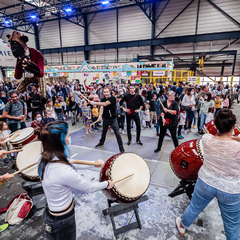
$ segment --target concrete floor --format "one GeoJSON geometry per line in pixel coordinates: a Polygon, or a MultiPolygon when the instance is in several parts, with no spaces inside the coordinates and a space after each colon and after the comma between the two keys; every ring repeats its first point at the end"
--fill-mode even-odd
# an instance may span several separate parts
{"type": "MultiPolygon", "coordinates": [[[[184,211],[189,204],[189,200],[186,195],[182,195],[172,198],[167,195],[178,185],[179,180],[172,171],[169,165],[169,155],[174,148],[171,138],[166,137],[163,144],[162,151],[158,153],[152,152],[156,147],[158,138],[155,133],[155,129],[142,130],[141,139],[144,145],[140,146],[134,142],[135,136],[132,137],[133,143],[129,146],[126,145],[127,139],[126,133],[122,135],[124,145],[126,152],[132,152],[141,156],[147,163],[151,172],[151,183],[147,192],[149,200],[139,204],[139,213],[143,228],[142,231],[136,229],[119,236],[119,239],[130,240],[170,240],[180,239],[197,240],[225,240],[224,230],[217,202],[214,199],[209,206],[202,212],[183,238],[178,235],[174,222],[176,216],[181,216],[184,211]]],[[[88,194],[84,194],[74,191],[76,202],[77,239],[80,240],[114,239],[110,217],[102,215],[102,210],[107,208],[107,201],[105,196],[100,192],[88,194]]],[[[71,156],[75,154],[74,159],[91,160],[95,160],[100,158],[106,161],[114,154],[119,152],[117,143],[113,132],[108,132],[106,141],[103,147],[96,149],[94,147],[99,141],[101,132],[95,132],[90,135],[85,135],[85,130],[82,124],[78,123],[75,127],[70,126],[72,139],[71,156]]],[[[38,240],[45,239],[42,223],[43,209],[32,213],[20,224],[12,226],[0,233],[0,239],[9,240],[26,240],[33,239],[38,240]]],[[[0,208],[5,207],[14,196],[25,191],[21,188],[22,180],[18,175],[12,180],[3,184],[0,188],[0,208]]],[[[99,177],[99,170],[94,168],[81,172],[81,175],[89,181],[98,181],[99,177]]],[[[116,218],[117,226],[122,226],[134,220],[133,213],[128,213],[116,218]]],[[[0,160],[0,174],[8,173],[14,172],[11,168],[12,163],[6,164],[0,160]]],[[[187,140],[199,138],[198,133],[188,133],[180,143],[187,140]]],[[[33,199],[35,203],[44,202],[44,196],[39,196],[33,199]]],[[[239,106],[235,106],[234,112],[238,117],[239,123],[239,106]]],[[[0,225],[4,223],[5,213],[0,215],[0,225]]],[[[135,135],[135,130],[131,131],[135,135]]]]}

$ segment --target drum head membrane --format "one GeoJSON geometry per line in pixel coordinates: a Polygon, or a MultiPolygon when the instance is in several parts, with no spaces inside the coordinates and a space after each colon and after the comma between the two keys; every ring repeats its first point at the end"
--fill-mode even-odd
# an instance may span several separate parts
{"type": "Polygon", "coordinates": [[[134,175],[115,184],[115,189],[122,195],[129,198],[133,198],[141,196],[147,189],[149,185],[150,181],[150,172],[148,166],[144,160],[139,156],[135,154],[131,153],[126,153],[121,155],[120,155],[115,159],[111,165],[111,175],[112,181],[114,181],[122,178],[133,173],[134,175]]]}
{"type": "Polygon", "coordinates": [[[23,129],[18,132],[16,132],[13,136],[20,134],[18,135],[20,136],[18,136],[12,140],[10,141],[13,143],[17,143],[17,142],[25,140],[26,138],[32,134],[33,134],[34,129],[32,127],[28,127],[28,128],[23,129]]]}
{"type": "MultiPolygon", "coordinates": [[[[42,151],[42,142],[40,141],[36,141],[38,142],[33,142],[28,144],[22,148],[23,150],[23,151],[18,153],[16,161],[16,164],[19,170],[32,164],[36,162],[40,159],[42,151]]],[[[37,166],[39,165],[35,165],[25,170],[22,173],[29,176],[34,176],[38,177],[38,171],[37,166]]]]}

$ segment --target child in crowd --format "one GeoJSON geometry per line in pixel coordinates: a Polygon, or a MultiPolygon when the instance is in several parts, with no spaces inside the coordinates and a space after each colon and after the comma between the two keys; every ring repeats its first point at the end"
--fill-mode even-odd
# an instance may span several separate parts
{"type": "Polygon", "coordinates": [[[157,118],[155,106],[155,102],[157,98],[157,95],[156,94],[152,94],[152,100],[150,102],[150,126],[149,126],[151,129],[152,122],[152,120],[155,128],[156,126],[156,122],[157,118]]]}
{"type": "MultiPolygon", "coordinates": [[[[8,127],[7,123],[3,121],[0,121],[0,137],[4,137],[8,136],[11,132],[8,127]]],[[[8,151],[14,150],[13,149],[12,145],[8,142],[4,143],[6,144],[1,145],[3,150],[8,151]]],[[[11,153],[10,156],[11,156],[11,160],[15,161],[16,159],[13,153],[11,153]]],[[[7,155],[4,155],[3,158],[5,163],[8,163],[7,155]]]]}
{"type": "Polygon", "coordinates": [[[222,109],[222,100],[220,98],[220,94],[217,94],[215,99],[214,100],[214,107],[216,111],[215,112],[215,116],[217,114],[220,109],[222,109]]]}
{"type": "Polygon", "coordinates": [[[214,107],[209,107],[207,117],[206,116],[205,124],[209,122],[214,119],[214,107]]]}
{"type": "Polygon", "coordinates": [[[56,119],[56,115],[53,105],[53,101],[50,99],[48,99],[46,103],[45,109],[46,111],[50,111],[51,113],[51,117],[55,119],[56,119]]]}
{"type": "Polygon", "coordinates": [[[186,113],[185,108],[183,105],[180,109],[179,121],[178,128],[178,139],[183,139],[185,138],[181,135],[181,131],[186,122],[186,113]]]}
{"type": "Polygon", "coordinates": [[[44,122],[42,118],[42,116],[40,112],[36,112],[34,115],[34,119],[31,124],[31,127],[34,128],[39,128],[37,127],[43,128],[44,126],[44,122]]]}
{"type": "Polygon", "coordinates": [[[55,101],[54,107],[58,120],[65,120],[63,118],[62,105],[60,103],[58,97],[55,101]]]}
{"type": "Polygon", "coordinates": [[[63,96],[62,98],[61,96],[61,100],[60,103],[62,107],[63,117],[63,119],[66,119],[66,109],[67,111],[66,107],[66,103],[63,96]]]}
{"type": "MultiPolygon", "coordinates": [[[[117,118],[119,129],[121,128],[122,129],[122,133],[124,133],[124,129],[125,115],[126,114],[120,106],[120,100],[122,99],[122,95],[119,95],[117,98],[116,108],[117,118]]],[[[123,103],[123,107],[126,108],[126,105],[124,101],[123,103]]]]}
{"type": "Polygon", "coordinates": [[[44,123],[44,127],[47,123],[54,121],[56,120],[53,118],[52,119],[52,115],[51,111],[47,111],[46,109],[45,114],[44,123]]]}
{"type": "Polygon", "coordinates": [[[74,126],[76,122],[76,117],[77,107],[77,103],[75,101],[73,96],[72,95],[69,99],[69,109],[71,113],[71,116],[72,126],[74,126]]]}
{"type": "Polygon", "coordinates": [[[92,116],[90,107],[87,106],[87,102],[85,100],[82,104],[82,108],[81,108],[83,120],[85,125],[86,133],[86,135],[90,134],[88,133],[92,134],[91,130],[92,116]],[[88,131],[89,128],[89,132],[88,131]]]}
{"type": "MultiPolygon", "coordinates": [[[[94,106],[93,104],[92,113],[92,118],[93,122],[97,121],[97,120],[99,116],[98,106],[95,104],[94,106]]],[[[99,130],[97,126],[97,123],[95,123],[94,126],[94,130],[100,131],[99,130]]]]}
{"type": "Polygon", "coordinates": [[[149,108],[150,110],[150,105],[149,104],[145,104],[145,110],[143,114],[143,125],[145,128],[149,128],[150,122],[150,112],[149,108]]]}
{"type": "Polygon", "coordinates": [[[66,117],[70,117],[69,112],[70,111],[69,108],[69,94],[67,94],[66,103],[66,117]]]}
{"type": "Polygon", "coordinates": [[[224,94],[223,99],[223,108],[228,108],[229,106],[229,100],[226,94],[225,96],[224,94]]]}

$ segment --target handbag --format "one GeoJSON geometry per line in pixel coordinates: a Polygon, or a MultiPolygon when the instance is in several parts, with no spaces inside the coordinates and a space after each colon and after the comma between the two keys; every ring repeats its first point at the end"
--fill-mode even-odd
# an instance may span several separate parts
{"type": "Polygon", "coordinates": [[[12,201],[10,206],[9,206],[7,211],[6,213],[5,222],[8,222],[10,226],[11,225],[19,224],[20,223],[26,218],[30,211],[33,206],[32,200],[26,193],[22,193],[22,194],[17,195],[13,201],[12,201]]]}

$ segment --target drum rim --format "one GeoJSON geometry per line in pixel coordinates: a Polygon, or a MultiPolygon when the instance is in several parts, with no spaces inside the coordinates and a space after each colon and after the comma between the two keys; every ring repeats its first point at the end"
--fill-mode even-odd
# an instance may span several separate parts
{"type": "MultiPolygon", "coordinates": [[[[40,181],[40,179],[39,175],[27,175],[22,172],[17,174],[22,178],[24,178],[36,181],[40,181]]],[[[17,160],[16,158],[16,161],[15,166],[16,164],[15,168],[17,171],[21,169],[18,168],[17,160]]],[[[40,143],[40,141],[35,141],[37,142],[36,143],[40,143]]],[[[23,148],[27,146],[28,144],[24,146],[23,147],[23,148]]],[[[35,143],[35,142],[31,142],[31,143],[35,143]]]]}
{"type": "Polygon", "coordinates": [[[200,143],[202,139],[201,137],[200,140],[199,138],[196,145],[197,147],[197,151],[199,155],[202,162],[204,162],[204,161],[203,150],[202,152],[203,148],[201,151],[201,144],[200,143]]]}
{"type": "MultiPolygon", "coordinates": [[[[32,128],[33,131],[31,133],[21,140],[17,141],[14,141],[14,139],[11,141],[9,141],[10,143],[17,144],[22,142],[27,139],[33,135],[34,135],[34,129],[32,127],[28,127],[28,128],[32,128]]],[[[19,130],[22,131],[25,129],[28,129],[26,128],[19,130]]],[[[18,134],[17,132],[16,134],[18,134]]]]}
{"type": "Polygon", "coordinates": [[[37,141],[35,140],[38,139],[38,136],[33,134],[34,135],[32,135],[27,139],[25,139],[25,140],[21,142],[11,143],[14,147],[14,148],[18,148],[16,149],[21,148],[22,148],[29,144],[30,143],[37,141]],[[22,143],[23,143],[29,139],[30,137],[34,136],[35,136],[31,141],[24,145],[22,143]],[[22,144],[21,146],[18,145],[22,144]]]}
{"type": "Polygon", "coordinates": [[[111,163],[109,169],[109,180],[112,181],[112,178],[111,174],[114,163],[118,157],[123,156],[125,154],[130,154],[128,153],[134,154],[140,157],[145,163],[149,171],[149,176],[150,176],[148,185],[145,191],[140,195],[136,197],[132,197],[132,198],[126,196],[118,191],[115,186],[112,189],[116,195],[125,200],[129,201],[133,201],[139,199],[139,197],[141,197],[148,189],[150,184],[151,178],[151,173],[149,168],[147,164],[143,158],[139,155],[135,153],[130,152],[127,152],[120,154],[115,157],[111,163]]]}

